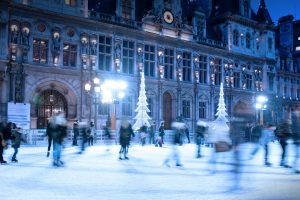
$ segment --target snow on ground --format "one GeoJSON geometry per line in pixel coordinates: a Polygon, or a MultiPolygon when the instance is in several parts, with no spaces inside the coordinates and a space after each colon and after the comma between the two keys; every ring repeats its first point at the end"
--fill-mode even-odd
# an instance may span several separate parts
{"type": "MultiPolygon", "coordinates": [[[[172,148],[167,145],[162,148],[151,146],[141,146],[135,143],[129,150],[129,160],[118,160],[118,154],[119,146],[115,145],[107,146],[100,144],[87,148],[83,154],[78,154],[78,148],[67,145],[63,150],[64,167],[53,167],[51,157],[46,159],[46,146],[23,146],[19,149],[18,162],[0,166],[0,200],[58,200],[67,199],[78,200],[87,199],[112,200],[116,199],[120,200],[127,199],[133,200],[152,199],[166,199],[179,200],[183,199],[230,200],[236,199],[257,200],[298,200],[300,196],[300,175],[293,174],[291,169],[279,168],[279,164],[281,151],[278,144],[271,143],[271,159],[272,167],[263,167],[263,149],[260,150],[253,160],[246,160],[253,146],[249,144],[243,145],[243,160],[241,171],[239,189],[235,190],[232,189],[235,184],[235,177],[231,170],[233,169],[231,153],[219,154],[215,173],[211,172],[210,156],[212,148],[202,146],[204,157],[200,159],[195,159],[195,145],[189,144],[179,147],[183,167],[175,167],[174,164],[169,168],[162,164],[172,148]],[[106,151],[107,147],[111,150],[106,151]]],[[[13,151],[9,148],[5,153],[4,157],[8,161],[13,151]]],[[[291,164],[293,157],[293,148],[290,144],[289,153],[289,161],[291,164]]]]}

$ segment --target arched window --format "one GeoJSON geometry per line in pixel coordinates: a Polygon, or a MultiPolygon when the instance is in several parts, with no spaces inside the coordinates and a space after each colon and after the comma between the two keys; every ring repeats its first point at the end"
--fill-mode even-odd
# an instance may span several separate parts
{"type": "Polygon", "coordinates": [[[239,34],[238,30],[234,30],[233,33],[233,44],[236,46],[240,45],[239,44],[239,34]]]}
{"type": "Polygon", "coordinates": [[[251,40],[250,33],[247,33],[246,36],[246,48],[250,49],[251,46],[250,43],[251,40]]]}
{"type": "Polygon", "coordinates": [[[131,11],[132,9],[131,0],[122,0],[122,17],[126,19],[129,19],[130,21],[131,17],[131,11]]]}

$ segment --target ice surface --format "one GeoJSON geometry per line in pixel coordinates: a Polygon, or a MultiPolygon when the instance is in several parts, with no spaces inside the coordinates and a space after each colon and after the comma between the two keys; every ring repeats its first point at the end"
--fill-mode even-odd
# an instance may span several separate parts
{"type": "MultiPolygon", "coordinates": [[[[231,200],[238,199],[245,200],[300,200],[300,175],[293,174],[291,169],[282,168],[278,166],[280,158],[280,144],[272,143],[270,161],[274,167],[263,167],[263,149],[260,150],[253,160],[243,161],[241,172],[239,190],[233,190],[235,176],[231,171],[232,156],[230,152],[219,154],[218,163],[216,167],[216,173],[211,173],[211,168],[209,163],[211,148],[202,146],[204,158],[195,159],[195,146],[190,144],[179,147],[183,167],[177,167],[173,165],[169,168],[162,164],[171,149],[168,145],[162,148],[151,146],[132,145],[129,151],[129,160],[118,160],[119,145],[109,145],[110,151],[106,151],[107,146],[100,144],[87,148],[83,154],[78,154],[78,148],[67,145],[63,150],[64,167],[52,167],[51,157],[46,159],[46,146],[23,146],[19,149],[18,162],[0,166],[0,200],[72,200],[95,199],[99,200],[128,199],[133,200],[154,199],[165,199],[176,200],[189,199],[222,200],[226,199],[231,200]]],[[[243,158],[246,159],[254,145],[248,144],[242,146],[243,158]]],[[[288,150],[290,164],[293,158],[293,148],[291,143],[288,150]]],[[[13,151],[9,148],[5,153],[4,157],[8,161],[13,151]]]]}

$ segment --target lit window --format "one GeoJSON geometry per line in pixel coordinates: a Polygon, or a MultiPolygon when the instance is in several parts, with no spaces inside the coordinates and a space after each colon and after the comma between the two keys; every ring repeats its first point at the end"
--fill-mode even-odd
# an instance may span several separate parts
{"type": "Polygon", "coordinates": [[[296,51],[300,51],[300,46],[297,46],[296,49],[296,51]]]}
{"type": "Polygon", "coordinates": [[[299,42],[300,40],[300,35],[298,38],[299,42]]]}

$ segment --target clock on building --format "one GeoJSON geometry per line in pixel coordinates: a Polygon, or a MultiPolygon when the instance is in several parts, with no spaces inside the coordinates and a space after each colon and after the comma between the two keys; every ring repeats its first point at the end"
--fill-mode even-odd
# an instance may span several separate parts
{"type": "Polygon", "coordinates": [[[172,12],[168,11],[165,11],[163,15],[164,19],[165,22],[169,24],[173,23],[174,18],[172,12]]]}

